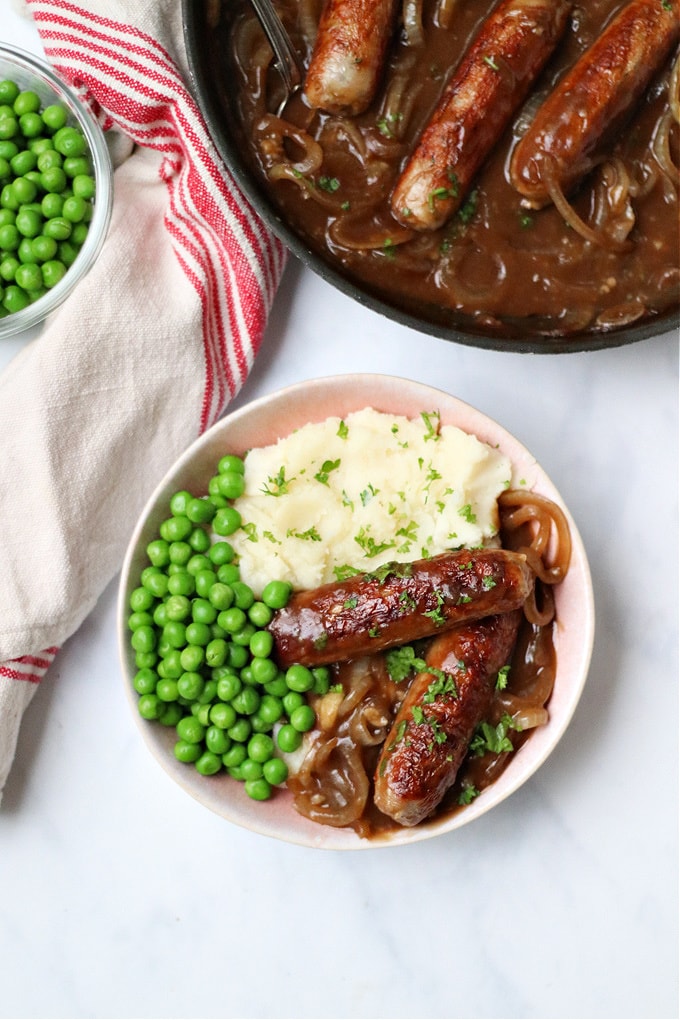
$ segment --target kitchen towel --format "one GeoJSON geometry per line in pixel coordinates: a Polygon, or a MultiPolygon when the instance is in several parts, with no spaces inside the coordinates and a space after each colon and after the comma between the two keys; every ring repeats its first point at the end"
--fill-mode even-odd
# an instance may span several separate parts
{"type": "Polygon", "coordinates": [[[257,352],[285,262],[285,250],[254,215],[217,155],[189,88],[179,0],[92,0],[84,5],[61,0],[25,0],[50,64],[92,107],[117,152],[112,223],[96,265],[38,335],[17,354],[0,377],[0,520],[3,524],[0,575],[0,795],[12,762],[22,715],[63,642],[77,630],[120,567],[133,525],[148,496],[179,453],[221,415],[246,379],[257,352]]]}

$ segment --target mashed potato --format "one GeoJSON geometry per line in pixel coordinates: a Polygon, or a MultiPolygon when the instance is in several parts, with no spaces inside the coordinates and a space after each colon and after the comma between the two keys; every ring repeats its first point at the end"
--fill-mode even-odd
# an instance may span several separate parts
{"type": "Polygon", "coordinates": [[[342,418],[334,417],[302,428],[271,446],[249,451],[245,459],[245,492],[235,503],[245,525],[230,539],[240,558],[241,575],[258,593],[270,579],[288,580],[296,588],[310,588],[357,571],[370,571],[387,562],[417,560],[451,549],[491,543],[498,531],[497,496],[510,484],[511,464],[507,457],[459,429],[440,424],[438,412],[424,413],[414,420],[365,409],[342,418]]]}

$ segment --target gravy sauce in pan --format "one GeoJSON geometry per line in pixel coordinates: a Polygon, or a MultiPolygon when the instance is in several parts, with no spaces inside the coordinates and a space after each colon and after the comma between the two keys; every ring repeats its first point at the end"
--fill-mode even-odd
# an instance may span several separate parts
{"type": "MultiPolygon", "coordinates": [[[[251,10],[244,9],[229,40],[220,40],[236,71],[240,110],[250,142],[250,158],[286,220],[308,245],[347,276],[392,305],[440,324],[458,325],[502,336],[526,327],[534,334],[558,337],[584,331],[597,333],[653,317],[679,304],[678,173],[679,148],[677,51],[664,64],[618,136],[603,140],[603,160],[568,199],[576,214],[594,230],[625,237],[624,250],[611,250],[580,235],[553,205],[540,210],[527,209],[507,178],[510,155],[540,102],[625,4],[618,0],[598,0],[573,6],[566,32],[535,87],[484,164],[458,212],[440,229],[419,234],[406,229],[391,216],[389,199],[395,183],[449,77],[494,5],[486,0],[405,0],[408,28],[400,20],[378,96],[366,112],[350,118],[311,110],[299,93],[282,109],[279,77],[269,66],[271,54],[251,10]]],[[[280,0],[279,9],[304,59],[308,63],[321,7],[319,0],[280,0]]]]}

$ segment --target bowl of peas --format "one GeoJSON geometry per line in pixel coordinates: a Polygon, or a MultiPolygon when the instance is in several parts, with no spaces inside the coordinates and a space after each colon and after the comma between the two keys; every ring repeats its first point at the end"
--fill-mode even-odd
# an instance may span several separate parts
{"type": "Polygon", "coordinates": [[[23,51],[0,44],[0,339],[38,324],[61,304],[91,268],[104,243],[111,216],[113,196],[112,168],[104,133],[92,113],[71,88],[62,82],[47,63],[23,51]]]}

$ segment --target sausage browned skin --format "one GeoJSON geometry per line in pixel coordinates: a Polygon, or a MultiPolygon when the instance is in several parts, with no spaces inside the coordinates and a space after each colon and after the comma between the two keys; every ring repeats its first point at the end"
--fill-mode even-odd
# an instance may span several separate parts
{"type": "Polygon", "coordinates": [[[356,115],[364,111],[374,98],[383,70],[387,49],[395,27],[397,0],[328,0],[321,16],[317,35],[304,86],[304,94],[310,106],[335,114],[356,115]]]}
{"type": "Polygon", "coordinates": [[[443,225],[461,204],[477,172],[509,123],[512,116],[553,51],[566,26],[571,0],[504,0],[485,22],[447,85],[431,118],[397,182],[391,198],[392,214],[403,224],[418,230],[435,229],[443,225]]]}
{"type": "Polygon", "coordinates": [[[513,610],[523,605],[535,582],[535,576],[523,555],[501,549],[459,550],[411,563],[392,563],[371,574],[362,574],[338,583],[331,582],[313,590],[294,593],[286,607],[277,611],[269,626],[274,639],[274,655],[280,667],[285,668],[295,663],[313,666],[343,661],[430,636],[464,621],[513,610]]]}
{"type": "Polygon", "coordinates": [[[436,672],[421,672],[413,679],[384,745],[375,776],[374,801],[379,810],[403,826],[416,826],[433,812],[454,782],[476,727],[486,716],[492,698],[498,672],[510,660],[522,614],[514,611],[460,626],[434,639],[426,656],[426,664],[436,672]]]}
{"type": "Polygon", "coordinates": [[[547,180],[552,176],[562,191],[568,193],[593,168],[600,145],[621,128],[623,120],[638,101],[680,36],[680,5],[677,0],[633,0],[619,14],[558,84],[541,106],[527,131],[517,144],[511,158],[509,170],[511,183],[524,197],[526,205],[538,209],[551,201],[547,180]]]}

